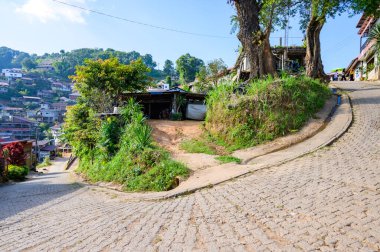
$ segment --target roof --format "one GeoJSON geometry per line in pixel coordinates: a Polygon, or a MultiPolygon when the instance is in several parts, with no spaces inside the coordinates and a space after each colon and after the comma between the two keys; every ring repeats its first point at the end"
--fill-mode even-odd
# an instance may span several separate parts
{"type": "Polygon", "coordinates": [[[41,151],[55,151],[56,150],[56,146],[54,145],[49,145],[47,146],[46,146],[42,148],[41,147],[41,151]]]}
{"type": "Polygon", "coordinates": [[[357,57],[353,59],[349,64],[347,68],[346,68],[348,72],[352,69],[354,69],[357,64],[359,61],[358,62],[358,57],[357,57]]]}
{"type": "Polygon", "coordinates": [[[41,98],[39,97],[27,96],[23,96],[24,99],[32,99],[41,100],[41,98]]]}
{"type": "Polygon", "coordinates": [[[0,82],[0,86],[7,87],[9,86],[9,84],[5,82],[0,82]]]}

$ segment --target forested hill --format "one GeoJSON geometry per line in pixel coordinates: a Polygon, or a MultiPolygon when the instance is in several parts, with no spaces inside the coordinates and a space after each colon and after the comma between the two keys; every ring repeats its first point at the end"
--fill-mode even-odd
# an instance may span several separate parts
{"type": "Polygon", "coordinates": [[[118,51],[111,49],[106,49],[106,50],[99,48],[94,49],[86,48],[78,49],[67,52],[63,50],[57,53],[46,53],[43,55],[39,56],[35,54],[30,54],[9,48],[5,47],[0,47],[0,69],[7,68],[24,68],[28,70],[34,69],[38,64],[45,63],[51,63],[55,70],[54,71],[58,78],[59,77],[65,79],[74,74],[76,65],[82,65],[85,59],[107,59],[111,57],[117,57],[119,61],[125,64],[128,64],[132,61],[141,57],[146,65],[152,70],[150,76],[156,79],[161,79],[165,76],[161,71],[156,69],[157,64],[153,59],[152,55],[148,54],[142,55],[138,52],[134,51],[128,52],[118,51]]]}

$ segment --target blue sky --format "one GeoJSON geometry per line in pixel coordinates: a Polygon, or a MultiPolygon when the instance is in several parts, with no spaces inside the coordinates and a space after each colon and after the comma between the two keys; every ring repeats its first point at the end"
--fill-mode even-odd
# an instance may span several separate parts
{"type": "MultiPolygon", "coordinates": [[[[230,16],[234,14],[234,9],[223,0],[93,0],[62,0],[62,1],[148,24],[196,33],[215,35],[223,38],[204,37],[171,32],[131,23],[91,13],[63,5],[50,0],[0,0],[0,21],[2,25],[2,34],[0,38],[0,46],[5,46],[31,53],[42,54],[46,52],[57,52],[62,49],[69,50],[86,47],[91,48],[112,48],[124,51],[137,51],[143,54],[150,53],[161,69],[166,58],[174,61],[183,54],[188,53],[202,59],[206,62],[216,58],[222,58],[229,67],[233,65],[237,56],[236,52],[239,42],[234,35],[230,35],[230,16]]],[[[321,34],[322,53],[325,69],[328,73],[333,68],[347,66],[351,59],[357,56],[359,52],[359,39],[355,26],[360,16],[350,18],[346,14],[333,20],[328,20],[321,34]]],[[[291,24],[290,37],[301,37],[302,34],[295,19],[291,24]]],[[[284,31],[278,31],[273,34],[272,42],[277,43],[278,37],[284,35],[284,31]]],[[[289,45],[301,43],[301,38],[289,38],[289,45]]]]}

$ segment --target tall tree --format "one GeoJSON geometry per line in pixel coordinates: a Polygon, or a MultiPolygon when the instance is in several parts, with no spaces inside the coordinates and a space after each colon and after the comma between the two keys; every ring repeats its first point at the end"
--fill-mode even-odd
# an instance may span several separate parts
{"type": "Polygon", "coordinates": [[[295,14],[291,7],[292,3],[291,0],[230,0],[227,2],[235,4],[237,16],[233,16],[231,20],[233,27],[232,31],[239,29],[237,36],[242,45],[242,50],[237,62],[238,65],[243,58],[242,54],[248,58],[250,65],[250,78],[259,78],[268,75],[274,75],[276,71],[274,63],[274,58],[271,49],[269,38],[271,33],[275,27],[284,26],[287,16],[295,14]]]}
{"type": "Polygon", "coordinates": [[[174,67],[174,63],[170,60],[167,59],[164,64],[163,71],[166,76],[171,76],[173,75],[175,70],[174,67]]]}
{"type": "Polygon", "coordinates": [[[328,18],[333,18],[343,12],[348,11],[352,13],[356,13],[365,12],[372,15],[378,16],[380,12],[379,7],[379,0],[306,0],[299,2],[297,7],[301,15],[301,25],[306,31],[306,73],[309,77],[325,79],[326,77],[323,68],[321,53],[320,34],[322,29],[328,18]]]}
{"type": "Polygon", "coordinates": [[[226,65],[222,59],[214,59],[207,64],[207,70],[209,77],[211,80],[214,86],[216,87],[218,83],[219,77],[220,72],[227,70],[227,66],[226,65]]]}
{"type": "Polygon", "coordinates": [[[143,62],[141,58],[132,62],[128,65],[121,64],[117,58],[113,58],[105,60],[85,60],[84,66],[78,66],[76,70],[76,75],[71,77],[75,84],[75,89],[78,90],[84,103],[86,104],[97,112],[103,112],[108,109],[113,105],[117,106],[121,105],[124,92],[132,92],[144,90],[150,83],[147,74],[150,70],[143,62]]]}
{"type": "Polygon", "coordinates": [[[182,83],[187,83],[191,82],[195,80],[196,74],[204,64],[203,60],[197,58],[192,56],[188,53],[186,54],[181,56],[176,62],[177,70],[180,75],[180,79],[182,83]]]}

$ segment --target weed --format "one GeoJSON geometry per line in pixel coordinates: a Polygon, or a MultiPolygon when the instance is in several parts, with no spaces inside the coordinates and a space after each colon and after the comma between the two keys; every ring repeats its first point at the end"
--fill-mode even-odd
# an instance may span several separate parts
{"type": "Polygon", "coordinates": [[[198,140],[192,139],[193,140],[188,140],[181,143],[180,148],[190,153],[203,153],[211,155],[215,155],[216,153],[216,151],[206,144],[205,141],[198,140]]]}
{"type": "Polygon", "coordinates": [[[231,156],[221,156],[214,158],[219,161],[223,164],[226,163],[230,163],[234,162],[238,164],[239,164],[243,161],[241,159],[231,156]]]}

